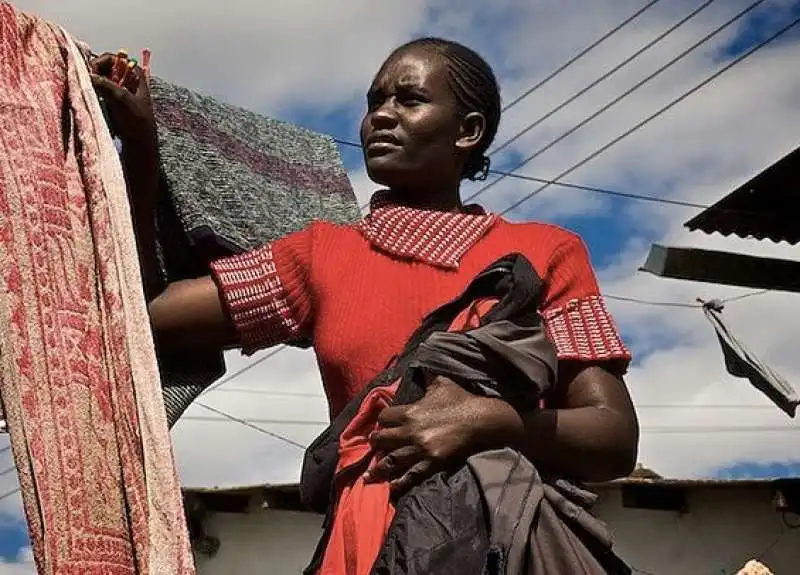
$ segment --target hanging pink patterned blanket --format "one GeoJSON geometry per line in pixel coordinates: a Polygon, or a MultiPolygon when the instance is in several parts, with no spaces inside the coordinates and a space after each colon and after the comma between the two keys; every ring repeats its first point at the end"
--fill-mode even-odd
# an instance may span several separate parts
{"type": "Polygon", "coordinates": [[[62,30],[0,1],[0,388],[39,573],[47,575],[94,574],[190,575],[194,572],[142,288],[128,203],[118,158],[104,121],[84,62],[73,41],[62,30]]]}

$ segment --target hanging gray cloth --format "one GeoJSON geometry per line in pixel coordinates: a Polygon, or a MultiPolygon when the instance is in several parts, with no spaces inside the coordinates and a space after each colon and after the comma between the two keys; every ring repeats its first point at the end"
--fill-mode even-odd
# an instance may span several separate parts
{"type": "Polygon", "coordinates": [[[340,223],[349,223],[360,219],[360,210],[336,145],[331,137],[229,105],[153,77],[150,86],[158,129],[161,166],[175,212],[190,241],[194,243],[210,236],[235,252],[257,247],[305,227],[317,218],[340,223]]]}
{"type": "MultiPolygon", "coordinates": [[[[162,270],[168,282],[207,275],[210,261],[260,246],[305,228],[315,219],[349,224],[360,219],[359,207],[335,143],[331,137],[229,105],[153,77],[150,84],[159,142],[161,184],[157,212],[157,239],[162,270]]],[[[225,372],[223,353],[183,355],[158,350],[168,420],[171,427],[198,395],[225,372]]],[[[304,347],[309,342],[295,342],[304,347]]]]}
{"type": "Polygon", "coordinates": [[[754,387],[763,393],[781,409],[791,417],[795,417],[797,407],[800,403],[800,397],[791,385],[781,376],[751,353],[731,332],[721,318],[722,306],[719,302],[712,301],[704,304],[703,309],[705,315],[714,328],[721,346],[725,362],[727,372],[735,377],[748,379],[754,387]]]}

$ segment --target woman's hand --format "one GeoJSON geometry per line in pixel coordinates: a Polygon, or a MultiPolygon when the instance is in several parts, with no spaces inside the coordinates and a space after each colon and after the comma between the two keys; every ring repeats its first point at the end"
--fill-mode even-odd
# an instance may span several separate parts
{"type": "Polygon", "coordinates": [[[91,61],[92,82],[103,100],[109,115],[110,128],[122,141],[121,157],[133,219],[146,299],[151,302],[164,288],[156,252],[155,225],[159,186],[158,140],[147,76],[144,70],[135,65],[128,67],[128,59],[112,54],[104,54],[91,61]],[[119,69],[124,69],[124,80],[117,83],[121,76],[119,69]]]}
{"type": "Polygon", "coordinates": [[[508,419],[499,414],[498,406],[499,400],[483,398],[470,393],[451,380],[443,377],[437,377],[429,383],[425,397],[414,404],[389,407],[383,410],[379,417],[380,430],[370,435],[370,443],[375,451],[383,455],[364,477],[369,482],[389,481],[393,491],[403,492],[439,471],[456,464],[464,463],[468,457],[481,451],[502,445],[502,439],[509,435],[508,430],[504,429],[508,419]]]}
{"type": "Polygon", "coordinates": [[[92,80],[95,87],[103,98],[107,108],[112,129],[122,142],[126,146],[139,153],[154,153],[157,147],[156,130],[151,97],[149,90],[147,74],[137,65],[127,68],[124,81],[119,84],[112,80],[115,68],[121,67],[125,69],[129,61],[125,58],[114,54],[106,53],[92,60],[91,64],[92,80]]]}

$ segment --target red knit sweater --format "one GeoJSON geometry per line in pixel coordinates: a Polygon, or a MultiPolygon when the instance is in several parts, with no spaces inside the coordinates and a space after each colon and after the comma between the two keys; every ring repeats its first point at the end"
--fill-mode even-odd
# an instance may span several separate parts
{"type": "Polygon", "coordinates": [[[615,369],[624,370],[630,357],[601,298],[585,247],[578,236],[561,228],[541,223],[511,223],[493,215],[480,212],[458,215],[375,203],[369,216],[361,223],[347,227],[319,221],[302,231],[248,253],[216,262],[211,267],[247,353],[300,337],[312,339],[333,416],[401,351],[408,338],[426,314],[459,294],[476,274],[499,258],[512,252],[525,254],[544,281],[545,293],[541,309],[549,336],[555,344],[560,361],[612,361],[615,369]]]}

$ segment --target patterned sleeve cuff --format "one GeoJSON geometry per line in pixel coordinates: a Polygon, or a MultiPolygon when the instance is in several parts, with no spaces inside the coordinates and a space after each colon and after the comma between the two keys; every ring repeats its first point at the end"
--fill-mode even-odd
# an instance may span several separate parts
{"type": "Polygon", "coordinates": [[[249,355],[257,351],[298,337],[299,327],[287,302],[287,295],[278,273],[273,257],[272,246],[268,244],[253,251],[216,261],[210,266],[242,345],[242,353],[249,355]]]}
{"type": "Polygon", "coordinates": [[[620,337],[613,319],[606,307],[603,298],[597,295],[571,300],[565,306],[543,311],[543,317],[547,332],[556,349],[559,360],[598,361],[617,361],[623,374],[631,359],[631,353],[620,337]]]}

